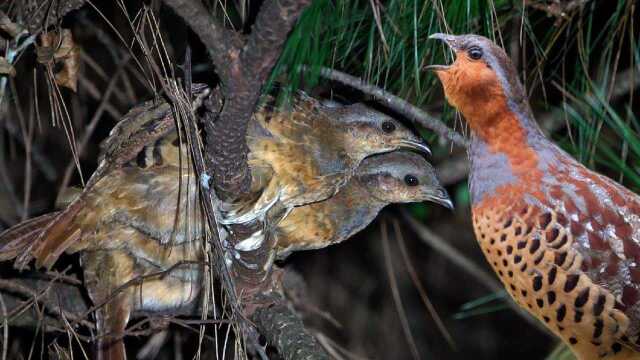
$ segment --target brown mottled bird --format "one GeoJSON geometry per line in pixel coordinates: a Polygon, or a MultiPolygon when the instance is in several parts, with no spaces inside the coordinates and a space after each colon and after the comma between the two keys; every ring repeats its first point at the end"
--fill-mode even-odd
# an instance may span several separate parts
{"type": "Polygon", "coordinates": [[[296,251],[318,249],[344,241],[367,226],[377,215],[382,208],[391,203],[400,203],[432,201],[452,209],[452,204],[446,191],[440,184],[433,168],[422,156],[411,152],[398,151],[370,157],[362,162],[353,178],[334,196],[324,201],[294,208],[278,225],[275,232],[277,237],[277,256],[281,259],[296,251]]]}
{"type": "Polygon", "coordinates": [[[249,197],[249,202],[226,213],[224,223],[245,223],[261,217],[275,205],[275,213],[284,213],[294,207],[323,200],[333,195],[348,181],[364,158],[371,155],[393,151],[402,148],[410,148],[429,153],[429,149],[424,142],[398,121],[359,103],[343,106],[328,106],[302,93],[298,93],[290,107],[277,111],[258,111],[250,125],[247,141],[250,149],[249,162],[252,169],[253,187],[258,198],[249,197]]]}
{"type": "Polygon", "coordinates": [[[567,343],[579,359],[640,359],[640,197],[610,179],[587,169],[545,137],[533,117],[525,91],[509,58],[503,50],[486,38],[480,36],[433,34],[431,38],[442,40],[455,52],[455,63],[430,66],[441,80],[447,100],[463,114],[471,130],[470,158],[471,162],[470,185],[474,229],[478,241],[486,257],[515,301],[544,323],[549,329],[567,343]]]}
{"type": "MultiPolygon", "coordinates": [[[[140,127],[163,134],[153,143],[139,148],[137,156],[127,163],[115,164],[106,155],[84,190],[64,210],[34,218],[0,234],[0,261],[18,257],[16,263],[20,268],[35,258],[37,267],[51,267],[62,253],[80,252],[86,285],[94,305],[99,306],[96,315],[99,338],[99,357],[109,359],[123,359],[125,355],[122,339],[130,315],[133,311],[162,312],[192,305],[199,292],[203,251],[202,236],[204,228],[196,181],[186,144],[181,144],[177,131],[160,130],[145,118],[149,112],[163,113],[167,104],[143,106],[143,110],[136,108],[130,112],[106,141],[107,154],[120,151],[122,134],[136,134],[140,127]],[[133,282],[143,277],[143,282],[133,282]]],[[[264,108],[254,118],[249,134],[250,156],[255,183],[260,199],[274,197],[270,190],[277,189],[275,199],[289,207],[333,195],[366,155],[393,150],[402,145],[426,150],[426,146],[414,135],[394,120],[360,105],[335,108],[322,108],[310,98],[302,98],[292,111],[277,111],[264,108]]]]}
{"type": "Polygon", "coordinates": [[[32,258],[36,258],[36,266],[51,267],[63,252],[70,253],[80,252],[80,259],[84,274],[84,282],[92,301],[97,309],[95,313],[98,337],[97,354],[98,359],[126,359],[122,340],[131,312],[138,311],[172,314],[181,307],[192,306],[199,292],[202,274],[203,244],[203,225],[196,178],[189,165],[186,146],[176,143],[170,136],[142,149],[136,160],[107,172],[71,202],[65,210],[37,217],[8,230],[0,235],[0,260],[16,257],[18,266],[23,266],[32,258]],[[178,147],[181,146],[183,156],[180,161],[178,147]]]}

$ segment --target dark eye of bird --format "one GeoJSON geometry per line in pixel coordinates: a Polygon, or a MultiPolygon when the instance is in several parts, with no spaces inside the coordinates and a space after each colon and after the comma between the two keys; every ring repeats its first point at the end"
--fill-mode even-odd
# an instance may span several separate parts
{"type": "Polygon", "coordinates": [[[396,128],[395,124],[391,123],[393,122],[386,121],[382,123],[382,129],[385,133],[389,133],[393,132],[396,128]]]}
{"type": "Polygon", "coordinates": [[[483,54],[482,49],[476,46],[472,47],[468,50],[469,57],[474,60],[479,60],[482,56],[483,54]]]}
{"type": "Polygon", "coordinates": [[[409,186],[415,186],[419,185],[419,180],[413,175],[409,175],[406,175],[404,179],[405,183],[409,186]]]}

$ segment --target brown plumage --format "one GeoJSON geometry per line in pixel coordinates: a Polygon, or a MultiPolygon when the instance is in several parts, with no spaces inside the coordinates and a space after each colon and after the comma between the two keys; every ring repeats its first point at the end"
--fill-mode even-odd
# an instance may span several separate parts
{"type": "Polygon", "coordinates": [[[273,207],[276,214],[282,214],[294,207],[323,200],[335,194],[351,177],[362,160],[367,156],[407,148],[428,152],[428,148],[421,139],[395,119],[360,104],[340,106],[328,106],[300,92],[294,98],[291,104],[278,111],[263,110],[256,113],[250,125],[247,141],[250,149],[249,162],[252,169],[253,188],[257,195],[233,205],[232,209],[226,212],[223,223],[245,223],[265,216],[266,212],[273,207]]]}
{"type": "Polygon", "coordinates": [[[484,37],[473,35],[458,36],[438,34],[431,36],[447,43],[456,52],[456,61],[450,66],[432,66],[443,84],[447,100],[463,114],[473,132],[469,152],[471,162],[470,185],[474,229],[479,243],[486,257],[515,301],[530,312],[569,345],[579,359],[639,359],[640,311],[640,197],[610,179],[588,170],[546,138],[536,123],[515,69],[503,50],[484,37]]]}
{"type": "Polygon", "coordinates": [[[397,151],[390,153],[374,156],[364,160],[357,170],[354,176],[335,196],[320,202],[294,208],[289,215],[280,222],[276,229],[278,258],[283,258],[293,251],[319,249],[346,240],[365,227],[374,219],[382,208],[389,204],[428,201],[435,202],[450,208],[452,204],[445,189],[440,185],[433,168],[422,156],[409,152],[397,151]]]}
{"type": "MultiPolygon", "coordinates": [[[[12,228],[0,235],[0,260],[17,257],[16,265],[23,268],[34,258],[37,267],[51,267],[62,253],[80,252],[86,287],[95,305],[101,305],[96,313],[99,338],[99,356],[111,359],[124,359],[123,334],[131,312],[137,310],[152,312],[173,311],[179,307],[192,305],[199,292],[203,254],[202,235],[204,230],[198,188],[186,144],[180,144],[178,133],[167,126],[166,117],[158,123],[150,120],[168,112],[168,105],[148,103],[132,110],[105,141],[105,154],[86,188],[61,211],[41,216],[12,228]],[[155,143],[145,145],[134,142],[139,132],[152,131],[158,135],[155,143]],[[125,162],[115,162],[122,149],[135,149],[137,155],[125,162]],[[143,281],[128,282],[143,277],[143,281]]],[[[416,137],[394,120],[359,105],[337,108],[324,108],[314,100],[305,97],[297,101],[292,111],[262,109],[253,120],[248,140],[254,181],[253,188],[259,199],[257,205],[248,202],[251,211],[266,211],[273,198],[288,208],[333,195],[349,178],[357,165],[367,154],[392,150],[404,146],[427,149],[416,137]]]]}

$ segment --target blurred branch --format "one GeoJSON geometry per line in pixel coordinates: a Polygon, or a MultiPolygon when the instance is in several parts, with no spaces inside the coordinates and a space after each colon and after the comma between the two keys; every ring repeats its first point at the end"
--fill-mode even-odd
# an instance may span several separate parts
{"type": "MultiPolygon", "coordinates": [[[[433,131],[441,137],[449,140],[455,144],[462,147],[466,147],[468,143],[464,137],[447,126],[439,119],[431,115],[411,104],[405,100],[386,91],[376,86],[365,82],[364,80],[336,70],[328,68],[321,68],[320,75],[325,78],[350,86],[374,97],[393,110],[413,121],[433,131]]],[[[302,68],[308,70],[307,66],[302,68]]]]}
{"type": "Polygon", "coordinates": [[[445,186],[455,184],[466,179],[469,173],[469,162],[466,154],[463,154],[451,157],[439,164],[436,168],[436,172],[441,183],[445,186]]]}
{"type": "Polygon", "coordinates": [[[525,0],[523,3],[524,5],[544,12],[550,17],[554,17],[558,19],[567,19],[572,13],[581,9],[589,0],[557,0],[545,1],[525,0]]]}
{"type": "MultiPolygon", "coordinates": [[[[411,216],[406,210],[401,209],[401,215],[405,221],[419,238],[419,239],[442,255],[462,270],[476,279],[479,283],[485,285],[491,292],[504,292],[503,286],[491,275],[477,265],[435,233],[430,230],[411,216]]],[[[535,319],[510,299],[504,302],[515,312],[530,324],[544,333],[550,333],[539,321],[535,319]]]]}
{"type": "MultiPolygon", "coordinates": [[[[41,147],[38,143],[32,143],[30,149],[33,162],[48,181],[54,181],[57,176],[57,170],[53,166],[50,159],[48,159],[41,147]]],[[[3,121],[3,125],[13,139],[19,142],[22,146],[26,147],[27,145],[22,135],[15,122],[11,121],[3,121]]]]}
{"type": "Polygon", "coordinates": [[[404,220],[408,223],[410,227],[423,242],[430,246],[439,253],[443,255],[455,265],[474,277],[482,284],[490,290],[494,292],[503,291],[503,286],[491,275],[461,253],[438,235],[430,230],[411,216],[407,211],[401,208],[401,213],[404,220]]]}
{"type": "MultiPolygon", "coordinates": [[[[82,137],[77,145],[77,151],[79,156],[82,156],[102,116],[110,104],[111,96],[115,89],[117,82],[131,58],[131,56],[127,54],[120,62],[117,67],[105,89],[99,104],[92,117],[86,126],[82,137]]],[[[59,192],[67,187],[70,180],[75,165],[73,160],[68,163],[66,168],[60,185],[59,192]]]]}

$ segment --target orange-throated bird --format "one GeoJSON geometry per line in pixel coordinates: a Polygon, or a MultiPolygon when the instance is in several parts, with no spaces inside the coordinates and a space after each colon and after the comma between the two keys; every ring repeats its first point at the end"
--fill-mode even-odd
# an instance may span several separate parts
{"type": "MultiPolygon", "coordinates": [[[[0,260],[18,257],[17,265],[24,265],[34,257],[37,267],[51,267],[62,253],[80,252],[86,285],[94,305],[99,306],[96,312],[100,358],[124,359],[123,335],[131,312],[138,309],[151,312],[168,311],[191,304],[199,292],[203,252],[201,238],[204,231],[195,175],[192,169],[186,144],[179,144],[178,133],[173,131],[141,149],[133,161],[116,166],[107,166],[109,159],[104,158],[87,188],[62,211],[37,217],[0,234],[0,260]],[[127,283],[143,277],[143,282],[127,283]]],[[[361,158],[365,154],[394,149],[399,146],[426,148],[415,136],[394,120],[357,105],[325,110],[305,97],[291,113],[262,109],[253,121],[250,133],[252,170],[259,172],[257,184],[267,184],[265,190],[274,182],[287,191],[297,188],[297,195],[284,198],[302,204],[304,200],[295,200],[297,196],[313,198],[308,193],[316,192],[330,196],[338,190],[327,191],[321,174],[332,180],[340,170],[349,175],[353,164],[350,156],[361,158]],[[270,168],[270,176],[264,176],[266,168],[270,168]],[[334,135],[317,139],[313,136],[334,135]],[[380,144],[367,144],[367,139],[380,144]],[[367,150],[358,150],[359,143],[367,150]],[[306,109],[301,103],[313,105],[306,109]],[[340,140],[349,144],[341,147],[340,140]],[[355,155],[343,152],[354,150],[355,155]],[[266,159],[261,164],[256,158],[266,159]],[[306,110],[310,119],[304,119],[306,110]],[[342,123],[333,119],[334,114],[342,123]]],[[[118,126],[122,131],[115,132],[107,141],[109,149],[117,148],[119,133],[135,133],[137,126],[150,126],[137,118],[150,111],[158,111],[165,103],[132,110],[118,126]]]]}
{"type": "Polygon", "coordinates": [[[456,54],[453,65],[431,65],[442,83],[447,101],[461,112],[471,129],[471,143],[469,153],[471,163],[470,186],[474,230],[478,241],[486,257],[515,301],[541,321],[567,344],[580,359],[638,359],[640,324],[640,197],[610,179],[587,169],[545,137],[533,117],[526,94],[513,65],[504,50],[482,36],[433,34],[431,38],[444,41],[456,54]]]}
{"type": "Polygon", "coordinates": [[[382,208],[391,203],[401,203],[431,201],[452,209],[452,203],[446,191],[439,182],[434,169],[422,156],[409,152],[398,151],[390,153],[373,156],[364,160],[358,168],[353,178],[334,196],[324,201],[294,208],[289,215],[282,220],[275,230],[277,241],[277,257],[281,259],[296,251],[318,249],[346,240],[367,226],[377,215],[382,208]]]}

